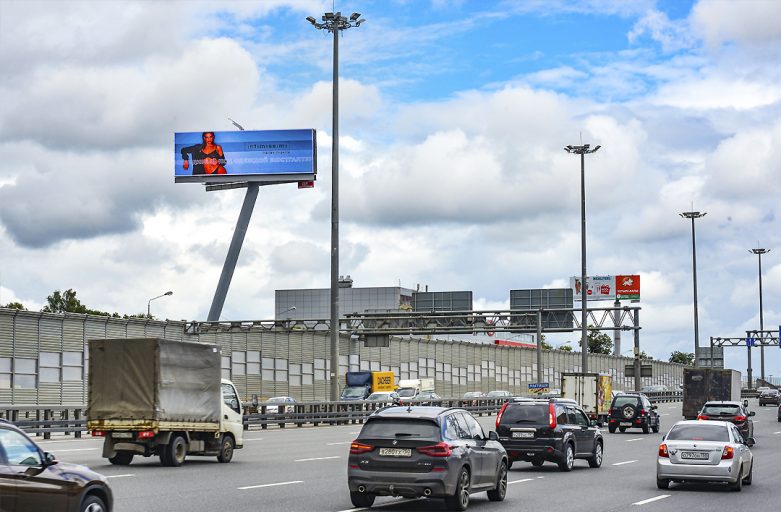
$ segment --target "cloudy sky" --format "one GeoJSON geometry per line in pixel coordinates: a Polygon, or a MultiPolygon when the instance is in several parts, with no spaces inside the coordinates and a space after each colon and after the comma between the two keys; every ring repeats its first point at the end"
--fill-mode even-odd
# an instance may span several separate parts
{"type": "MultiPolygon", "coordinates": [[[[778,210],[781,179],[781,1],[571,1],[338,1],[335,10],[361,12],[367,23],[341,37],[341,274],[351,274],[357,286],[427,286],[434,290],[473,290],[477,309],[508,307],[510,289],[565,286],[580,269],[579,160],[561,149],[568,144],[600,144],[603,149],[587,158],[588,271],[595,274],[642,274],[642,348],[665,360],[672,350],[693,350],[690,224],[677,214],[693,208],[709,214],[697,222],[701,344],[711,336],[737,336],[759,325],[757,257],[747,251],[758,245],[774,250],[763,259],[765,327],[781,324],[781,221],[778,210]]],[[[124,313],[143,312],[149,298],[170,289],[175,294],[152,303],[155,316],[198,320],[206,317],[244,194],[243,190],[207,192],[199,184],[173,184],[173,132],[233,129],[228,116],[250,129],[316,128],[319,142],[319,175],[314,190],[285,185],[262,187],[222,319],[273,318],[275,289],[329,286],[332,40],[304,20],[332,10],[332,2],[311,0],[76,2],[0,0],[0,46],[5,56],[0,85],[0,304],[16,300],[37,311],[53,290],[73,288],[88,307],[124,313]]],[[[768,348],[767,373],[781,376],[781,351],[768,348]]],[[[729,365],[745,371],[745,349],[727,349],[729,365]]]]}

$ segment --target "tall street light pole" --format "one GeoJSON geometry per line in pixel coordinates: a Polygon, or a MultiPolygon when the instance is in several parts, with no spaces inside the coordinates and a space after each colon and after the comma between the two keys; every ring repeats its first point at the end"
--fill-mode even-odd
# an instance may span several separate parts
{"type": "MultiPolygon", "coordinates": [[[[762,255],[770,252],[770,249],[756,248],[748,251],[758,256],[759,287],[759,289],[760,337],[763,341],[763,336],[762,331],[764,330],[763,315],[763,304],[762,281],[762,255]]],[[[764,382],[765,379],[765,368],[764,345],[761,340],[760,343],[761,371],[761,377],[764,382]]]]}
{"type": "Polygon", "coordinates": [[[587,322],[587,291],[586,248],[586,214],[585,210],[586,206],[585,189],[585,154],[595,153],[601,146],[598,145],[591,149],[589,144],[583,145],[569,145],[564,148],[568,153],[579,154],[581,163],[581,260],[582,265],[581,272],[581,330],[582,372],[588,372],[588,345],[587,322]]]}
{"type": "Polygon", "coordinates": [[[691,219],[692,245],[693,287],[694,327],[694,367],[700,367],[699,348],[698,308],[697,277],[696,252],[695,220],[705,216],[707,212],[690,211],[678,214],[683,218],[691,219]]]}
{"type": "Polygon", "coordinates": [[[350,28],[360,26],[365,20],[360,18],[360,13],[353,13],[349,18],[342,16],[340,12],[333,13],[327,12],[322,16],[320,24],[312,15],[306,18],[315,28],[329,32],[333,34],[333,92],[332,118],[332,187],[331,230],[331,272],[330,305],[330,399],[335,402],[339,397],[338,375],[339,363],[339,274],[339,177],[338,172],[339,150],[339,120],[338,85],[338,39],[340,31],[350,28]]]}
{"type": "Polygon", "coordinates": [[[148,304],[147,317],[151,319],[151,303],[152,301],[160,298],[166,296],[170,296],[174,293],[172,291],[168,291],[158,296],[152,298],[148,300],[148,304]]]}

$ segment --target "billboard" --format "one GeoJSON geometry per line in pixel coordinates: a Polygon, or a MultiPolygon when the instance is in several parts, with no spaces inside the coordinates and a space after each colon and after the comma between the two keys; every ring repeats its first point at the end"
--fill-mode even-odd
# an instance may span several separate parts
{"type": "Polygon", "coordinates": [[[248,181],[274,183],[314,181],[316,173],[316,132],[312,129],[294,130],[235,131],[215,132],[175,132],[174,182],[195,182],[220,183],[248,181]]]}
{"type": "MultiPolygon", "coordinates": [[[[640,300],[640,275],[609,275],[607,276],[587,276],[587,292],[588,300],[640,300]]],[[[581,294],[582,290],[580,277],[570,277],[570,283],[575,300],[581,300],[581,294]]]]}

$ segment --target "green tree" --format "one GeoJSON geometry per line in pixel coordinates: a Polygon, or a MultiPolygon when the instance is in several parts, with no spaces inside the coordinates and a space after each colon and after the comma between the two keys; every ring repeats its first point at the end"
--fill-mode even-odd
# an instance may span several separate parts
{"type": "MultiPolygon", "coordinates": [[[[43,312],[58,313],[65,313],[65,312],[86,314],[118,318],[122,317],[117,312],[111,313],[103,311],[91,309],[85,306],[77,297],[76,290],[69,289],[64,292],[57,290],[47,297],[47,304],[42,310],[43,312]]],[[[144,314],[140,316],[147,317],[144,314]]],[[[126,314],[125,318],[129,318],[126,314]]],[[[135,317],[135,314],[130,317],[135,317]]]]}
{"type": "Polygon", "coordinates": [[[641,351],[639,355],[639,358],[642,360],[653,360],[653,357],[649,355],[644,351],[641,351]]]}
{"type": "Polygon", "coordinates": [[[588,335],[588,348],[590,353],[600,354],[604,354],[608,355],[612,353],[613,347],[613,343],[611,338],[608,334],[602,333],[593,326],[589,326],[588,335]]]}
{"type": "Polygon", "coordinates": [[[551,344],[547,342],[546,343],[546,338],[545,334],[541,334],[540,341],[541,346],[543,350],[552,350],[553,348],[551,344]]]}
{"type": "Polygon", "coordinates": [[[18,302],[10,302],[4,306],[0,306],[1,307],[12,309],[23,310],[21,311],[26,311],[27,309],[22,303],[18,302]]]}
{"type": "Polygon", "coordinates": [[[687,353],[680,351],[675,351],[671,353],[669,358],[669,362],[674,363],[682,364],[688,366],[694,366],[694,353],[687,353]]]}
{"type": "Polygon", "coordinates": [[[573,351],[573,347],[571,345],[567,344],[568,345],[563,345],[559,347],[559,351],[560,350],[568,352],[572,352],[573,351]]]}

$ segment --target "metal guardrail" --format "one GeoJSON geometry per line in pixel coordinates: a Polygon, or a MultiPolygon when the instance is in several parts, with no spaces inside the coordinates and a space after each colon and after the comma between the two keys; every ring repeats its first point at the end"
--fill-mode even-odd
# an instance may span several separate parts
{"type": "MultiPolygon", "coordinates": [[[[284,429],[288,425],[300,427],[307,425],[318,426],[322,424],[330,425],[355,424],[363,423],[370,414],[379,409],[392,405],[388,402],[366,401],[310,402],[290,404],[258,405],[256,412],[245,414],[243,420],[245,430],[260,428],[266,429],[272,424],[284,429]]],[[[72,434],[79,439],[86,430],[86,405],[68,406],[21,406],[9,407],[0,406],[0,418],[11,422],[29,433],[41,436],[45,439],[50,439],[52,433],[72,434]]],[[[449,399],[411,401],[411,405],[426,405],[463,408],[479,416],[496,414],[508,398],[453,398],[449,399]]],[[[651,403],[682,401],[682,391],[645,392],[651,403]]],[[[756,392],[745,396],[756,397],[756,392]]]]}

